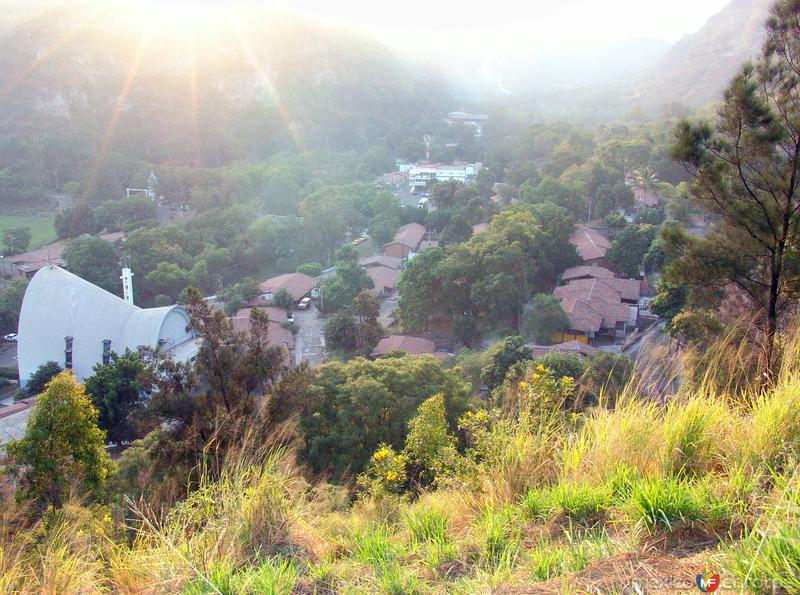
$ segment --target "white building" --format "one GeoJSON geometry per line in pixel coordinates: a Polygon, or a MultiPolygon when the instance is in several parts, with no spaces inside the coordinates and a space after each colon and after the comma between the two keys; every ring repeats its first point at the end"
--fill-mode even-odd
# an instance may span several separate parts
{"type": "Polygon", "coordinates": [[[416,164],[409,168],[408,173],[409,190],[413,193],[427,189],[435,183],[452,180],[464,183],[473,180],[483,165],[480,163],[465,163],[457,162],[452,164],[440,164],[422,163],[416,164]]]}
{"type": "Polygon", "coordinates": [[[146,309],[140,308],[57,266],[47,266],[36,273],[29,283],[23,300],[18,327],[18,361],[20,378],[22,386],[40,365],[49,361],[55,361],[64,368],[71,368],[76,379],[80,382],[92,375],[95,365],[109,362],[111,352],[122,354],[127,349],[135,351],[142,347],[159,348],[173,357],[176,361],[185,362],[195,358],[197,351],[197,339],[190,325],[190,319],[185,309],[178,305],[146,309]]]}

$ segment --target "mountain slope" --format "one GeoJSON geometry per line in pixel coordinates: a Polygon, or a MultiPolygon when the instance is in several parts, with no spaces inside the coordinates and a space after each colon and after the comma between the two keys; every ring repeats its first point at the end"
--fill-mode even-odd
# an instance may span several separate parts
{"type": "MultiPolygon", "coordinates": [[[[236,28],[226,26],[182,36],[161,28],[150,32],[117,11],[92,5],[69,5],[52,10],[16,28],[0,39],[0,169],[73,169],[91,164],[95,155],[116,153],[154,163],[218,165],[239,159],[256,159],[291,148],[348,150],[378,144],[388,135],[409,135],[441,117],[449,105],[443,80],[434,73],[409,68],[375,40],[294,16],[262,10],[251,12],[236,28]]],[[[67,172],[48,174],[45,185],[57,189],[67,172]]]]}
{"type": "Polygon", "coordinates": [[[632,99],[644,105],[665,104],[675,101],[694,108],[719,98],[723,89],[742,63],[756,55],[764,39],[764,24],[772,0],[733,0],[718,13],[709,19],[697,32],[685,36],[671,47],[656,65],[655,72],[638,85],[632,95],[632,99]]]}

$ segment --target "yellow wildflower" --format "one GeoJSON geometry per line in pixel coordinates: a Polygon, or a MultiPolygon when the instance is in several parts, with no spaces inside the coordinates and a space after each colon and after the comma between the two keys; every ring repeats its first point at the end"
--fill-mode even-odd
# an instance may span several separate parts
{"type": "Polygon", "coordinates": [[[532,375],[532,379],[535,380],[539,380],[541,378],[540,374],[534,373],[532,375]]]}
{"type": "Polygon", "coordinates": [[[387,457],[389,454],[389,452],[387,448],[381,448],[381,449],[375,452],[372,458],[376,461],[380,461],[387,457]]]}
{"type": "Polygon", "coordinates": [[[565,384],[569,384],[573,382],[574,379],[572,377],[565,375],[561,378],[561,382],[565,384]]]}
{"type": "Polygon", "coordinates": [[[527,382],[523,381],[522,380],[519,384],[519,388],[522,390],[526,390],[527,389],[529,385],[527,382]]]}
{"type": "Polygon", "coordinates": [[[538,364],[536,368],[537,370],[538,371],[542,373],[546,372],[546,369],[544,365],[540,363],[541,364],[538,364]]]}
{"type": "Polygon", "coordinates": [[[393,471],[391,470],[387,472],[386,479],[389,481],[393,481],[397,479],[397,474],[393,471]]]}

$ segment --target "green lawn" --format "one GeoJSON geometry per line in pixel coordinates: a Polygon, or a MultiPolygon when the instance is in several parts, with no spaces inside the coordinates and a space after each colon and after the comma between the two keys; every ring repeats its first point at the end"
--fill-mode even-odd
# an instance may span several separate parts
{"type": "Polygon", "coordinates": [[[2,215],[0,218],[0,237],[2,232],[8,229],[20,227],[27,227],[31,230],[32,237],[30,245],[31,249],[44,245],[57,239],[54,224],[54,220],[52,217],[46,218],[40,218],[31,216],[19,215],[2,215]]]}

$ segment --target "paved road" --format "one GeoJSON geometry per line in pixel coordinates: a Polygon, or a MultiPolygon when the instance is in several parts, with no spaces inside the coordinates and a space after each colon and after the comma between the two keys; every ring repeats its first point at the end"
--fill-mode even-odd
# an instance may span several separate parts
{"type": "Polygon", "coordinates": [[[396,310],[399,294],[396,290],[391,296],[385,299],[380,303],[379,316],[379,323],[386,329],[394,320],[390,315],[396,310]]]}
{"type": "Polygon", "coordinates": [[[307,360],[312,367],[323,363],[326,355],[324,341],[324,327],[327,319],[320,316],[316,308],[312,306],[307,311],[298,310],[294,311],[295,321],[300,330],[295,337],[295,365],[307,360]]]}

